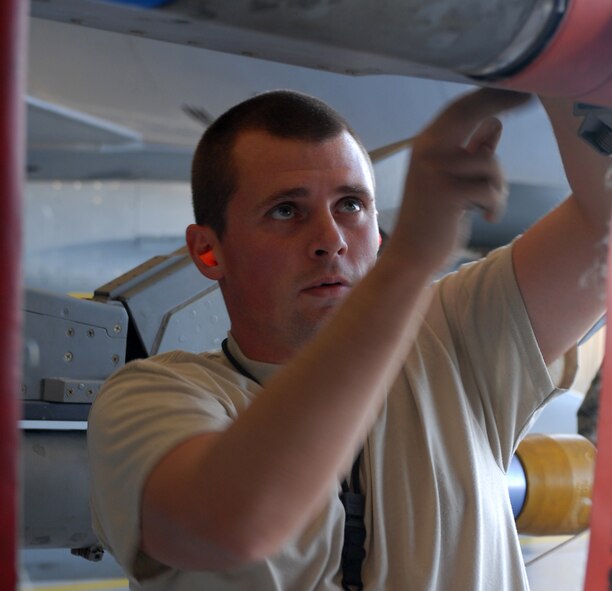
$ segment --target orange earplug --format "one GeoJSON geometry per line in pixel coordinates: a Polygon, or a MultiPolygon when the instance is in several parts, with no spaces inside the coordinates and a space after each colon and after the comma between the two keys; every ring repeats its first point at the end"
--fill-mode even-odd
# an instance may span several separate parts
{"type": "Polygon", "coordinates": [[[207,266],[212,267],[217,265],[218,264],[216,260],[215,256],[212,250],[209,250],[199,255],[199,259],[207,266]]]}

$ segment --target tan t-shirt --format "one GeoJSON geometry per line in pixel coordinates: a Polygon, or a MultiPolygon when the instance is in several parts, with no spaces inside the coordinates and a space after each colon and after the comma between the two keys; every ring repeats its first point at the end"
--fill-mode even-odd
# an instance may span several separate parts
{"type": "MultiPolygon", "coordinates": [[[[447,590],[515,591],[528,588],[509,501],[505,472],[516,446],[536,412],[560,388],[569,388],[575,369],[575,350],[547,370],[539,351],[513,274],[510,248],[502,249],[438,282],[436,294],[416,342],[364,446],[361,481],[366,497],[366,557],[362,572],[365,590],[447,590]]],[[[138,552],[141,490],[150,471],[171,448],[195,434],[226,428],[248,405],[261,387],[236,372],[221,352],[194,354],[177,351],[128,364],[109,379],[95,403],[90,416],[88,441],[92,470],[92,511],[95,531],[131,577],[131,588],[152,591],[341,590],[340,560],[343,538],[344,513],[336,488],[330,490],[328,506],[279,554],[259,563],[221,573],[175,571],[138,552]]],[[[233,354],[262,383],[277,366],[250,361],[241,354],[235,342],[230,340],[233,354]]]]}

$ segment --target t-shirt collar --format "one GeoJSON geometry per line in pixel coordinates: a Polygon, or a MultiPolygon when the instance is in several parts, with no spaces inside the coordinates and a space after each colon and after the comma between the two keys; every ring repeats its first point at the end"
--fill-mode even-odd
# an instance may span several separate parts
{"type": "Polygon", "coordinates": [[[244,355],[232,334],[228,331],[228,340],[227,345],[231,354],[235,357],[238,362],[262,384],[266,382],[282,366],[278,364],[257,361],[250,359],[244,355]]]}

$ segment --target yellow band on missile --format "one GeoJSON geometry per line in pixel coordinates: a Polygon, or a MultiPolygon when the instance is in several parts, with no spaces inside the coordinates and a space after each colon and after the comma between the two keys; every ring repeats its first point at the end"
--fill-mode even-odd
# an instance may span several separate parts
{"type": "Polygon", "coordinates": [[[519,446],[516,453],[524,469],[527,482],[527,491],[525,503],[516,521],[518,533],[534,535],[550,535],[575,534],[587,528],[589,524],[595,461],[595,447],[584,437],[577,435],[529,435],[519,446]]]}

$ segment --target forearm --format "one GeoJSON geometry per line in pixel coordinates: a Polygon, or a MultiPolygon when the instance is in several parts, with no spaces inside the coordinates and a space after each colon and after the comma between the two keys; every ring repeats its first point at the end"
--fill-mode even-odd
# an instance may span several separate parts
{"type": "Polygon", "coordinates": [[[263,389],[251,406],[201,459],[201,465],[194,472],[195,482],[187,488],[206,510],[200,533],[194,526],[194,534],[209,535],[213,530],[228,538],[252,535],[254,539],[238,542],[251,559],[267,555],[275,550],[313,516],[357,451],[408,351],[427,305],[431,273],[401,260],[387,252],[368,276],[355,288],[344,304],[317,337],[263,389]]]}
{"type": "MultiPolygon", "coordinates": [[[[164,477],[155,476],[162,492],[164,518],[155,535],[169,560],[188,568],[203,568],[255,560],[271,554],[308,522],[320,507],[341,474],[347,471],[412,345],[430,300],[430,281],[461,240],[465,209],[480,207],[491,220],[502,212],[507,194],[502,172],[493,154],[502,127],[492,116],[525,101],[524,97],[496,91],[481,91],[459,99],[440,115],[415,141],[405,194],[395,230],[377,264],[351,292],[322,329],[260,392],[250,407],[226,431],[190,448],[188,458],[178,455],[165,462],[164,477]],[[164,534],[179,527],[180,549],[164,541],[164,534]],[[219,548],[220,562],[199,551],[203,548],[219,548]],[[177,471],[172,464],[176,458],[185,467],[177,471]]],[[[145,492],[145,513],[157,520],[160,514],[155,497],[145,492]]]]}

